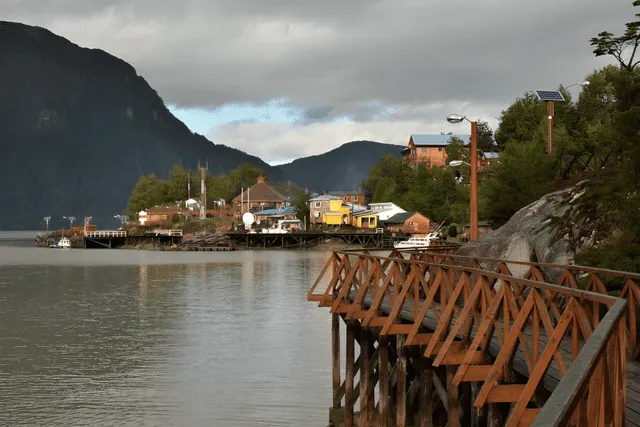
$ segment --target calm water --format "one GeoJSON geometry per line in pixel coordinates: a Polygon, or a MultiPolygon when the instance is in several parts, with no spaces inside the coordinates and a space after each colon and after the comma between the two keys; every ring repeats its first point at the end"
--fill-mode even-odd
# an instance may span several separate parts
{"type": "Polygon", "coordinates": [[[67,425],[77,426],[326,426],[331,403],[330,318],[328,311],[306,301],[306,294],[329,254],[320,252],[280,252],[184,253],[108,250],[56,250],[1,243],[0,255],[0,425],[15,426],[67,425]]]}

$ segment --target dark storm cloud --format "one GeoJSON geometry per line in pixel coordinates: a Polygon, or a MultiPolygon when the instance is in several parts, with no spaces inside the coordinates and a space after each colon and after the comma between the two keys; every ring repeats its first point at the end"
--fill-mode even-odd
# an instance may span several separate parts
{"type": "Polygon", "coordinates": [[[128,3],[123,0],[23,1],[0,2],[1,14],[15,20],[46,26],[80,44],[107,48],[110,52],[131,62],[169,102],[183,106],[245,102],[261,98],[287,97],[296,105],[342,105],[372,99],[391,104],[468,100],[475,102],[493,102],[509,99],[529,88],[576,81],[594,68],[595,62],[588,43],[588,38],[605,29],[619,30],[633,12],[629,0],[577,0],[549,1],[497,0],[481,2],[455,1],[330,1],[316,2],[293,0],[214,1],[194,0],[175,1],[143,0],[128,3]]]}
{"type": "Polygon", "coordinates": [[[442,116],[457,111],[491,120],[515,98],[528,90],[578,82],[594,69],[606,64],[608,59],[594,57],[588,40],[602,30],[622,31],[635,12],[631,0],[413,0],[323,0],[181,0],[0,0],[0,16],[5,19],[43,26],[83,46],[101,48],[131,63],[170,105],[209,108],[232,104],[268,103],[274,100],[285,100],[283,107],[297,124],[233,122],[209,135],[212,139],[267,156],[273,155],[273,147],[289,147],[288,157],[325,151],[328,139],[335,145],[350,139],[376,139],[406,144],[406,133],[455,130],[442,128],[442,116]],[[314,140],[301,146],[301,138],[314,140]],[[255,147],[256,137],[265,142],[255,147]]]}

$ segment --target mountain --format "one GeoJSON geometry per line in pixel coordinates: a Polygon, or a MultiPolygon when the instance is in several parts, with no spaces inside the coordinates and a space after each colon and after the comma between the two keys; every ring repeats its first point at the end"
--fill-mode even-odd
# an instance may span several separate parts
{"type": "Polygon", "coordinates": [[[112,217],[124,210],[130,192],[141,175],[153,173],[164,178],[174,164],[196,168],[198,161],[207,162],[212,173],[225,173],[246,162],[261,168],[273,183],[285,179],[282,170],[270,166],[258,158],[226,146],[214,144],[202,136],[191,132],[184,124],[171,114],[158,95],[131,65],[101,50],[83,48],[42,28],[0,21],[0,106],[0,146],[2,163],[0,169],[0,229],[41,228],[43,216],[52,216],[51,226],[55,228],[67,223],[61,216],[93,217],[93,222],[105,226],[114,225],[112,217]]]}
{"type": "Polygon", "coordinates": [[[380,161],[382,156],[389,154],[399,157],[403,147],[398,145],[367,141],[352,141],[324,154],[302,158],[280,166],[288,178],[298,185],[311,191],[349,191],[360,190],[360,184],[367,178],[369,171],[374,164],[380,161]]]}

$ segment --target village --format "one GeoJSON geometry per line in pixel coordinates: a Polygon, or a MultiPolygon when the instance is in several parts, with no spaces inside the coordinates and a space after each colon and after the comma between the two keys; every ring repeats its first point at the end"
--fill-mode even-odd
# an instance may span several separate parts
{"type": "MultiPolygon", "coordinates": [[[[299,209],[293,206],[290,198],[282,194],[267,182],[269,178],[261,175],[252,186],[243,189],[231,200],[215,199],[213,208],[206,206],[206,190],[203,179],[199,200],[191,197],[191,188],[186,186],[185,200],[169,204],[155,206],[139,211],[136,218],[127,223],[128,228],[161,229],[170,229],[192,221],[209,220],[219,221],[215,233],[234,231],[254,233],[293,233],[307,231],[371,232],[388,233],[395,238],[424,238],[435,233],[442,239],[447,239],[449,229],[418,212],[406,210],[391,201],[373,202],[361,191],[330,189],[321,193],[308,193],[308,215],[300,215],[299,209]]],[[[443,168],[452,167],[445,149],[454,134],[411,134],[406,148],[401,150],[402,158],[413,167],[421,165],[431,168],[443,168]]],[[[478,151],[478,169],[488,168],[492,161],[497,159],[499,153],[478,151]]],[[[460,225],[450,237],[463,242],[468,240],[470,223],[460,225]]],[[[486,222],[481,222],[479,233],[484,234],[490,230],[486,222]]],[[[464,178],[458,173],[456,181],[463,184],[464,178]]],[[[455,136],[461,139],[468,135],[455,136]]]]}

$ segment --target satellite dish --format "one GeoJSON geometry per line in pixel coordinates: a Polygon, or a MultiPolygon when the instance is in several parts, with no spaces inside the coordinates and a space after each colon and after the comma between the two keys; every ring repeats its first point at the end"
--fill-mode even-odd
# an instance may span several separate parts
{"type": "Polygon", "coordinates": [[[320,212],[319,211],[316,211],[315,210],[314,215],[316,218],[320,216],[320,212]]]}
{"type": "Polygon", "coordinates": [[[255,220],[255,218],[253,214],[249,212],[247,212],[243,214],[242,219],[245,224],[248,225],[252,224],[255,220]]]}
{"type": "Polygon", "coordinates": [[[257,220],[256,223],[258,225],[260,225],[261,221],[259,220],[257,220]]]}

